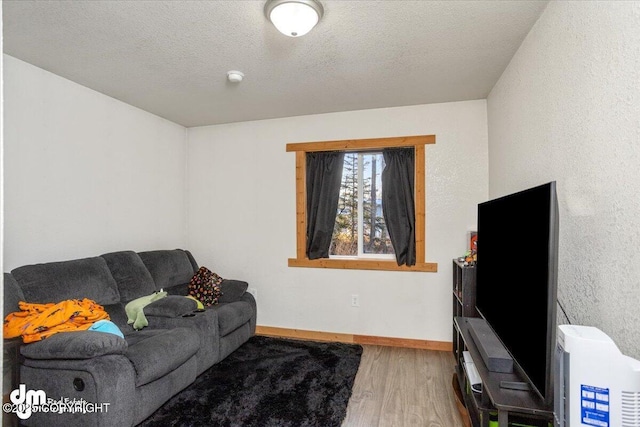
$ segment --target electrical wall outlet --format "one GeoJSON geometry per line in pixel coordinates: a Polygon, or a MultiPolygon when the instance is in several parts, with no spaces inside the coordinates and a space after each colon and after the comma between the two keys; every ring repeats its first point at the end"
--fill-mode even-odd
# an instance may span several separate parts
{"type": "Polygon", "coordinates": [[[359,301],[359,295],[354,294],[354,295],[351,296],[351,306],[354,307],[358,307],[360,306],[359,301]]]}

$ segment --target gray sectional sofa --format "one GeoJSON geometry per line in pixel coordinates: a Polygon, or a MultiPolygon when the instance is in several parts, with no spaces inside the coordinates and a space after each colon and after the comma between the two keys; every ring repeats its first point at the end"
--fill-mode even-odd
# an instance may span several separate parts
{"type": "Polygon", "coordinates": [[[178,249],[142,252],[122,251],[84,259],[23,266],[4,274],[4,314],[19,310],[18,300],[39,303],[58,302],[63,300],[89,298],[103,306],[113,321],[124,334],[124,339],[114,334],[91,331],[58,333],[38,342],[21,345],[20,382],[29,390],[43,390],[48,398],[81,401],[97,404],[107,403],[100,411],[84,413],[33,413],[21,423],[28,426],[133,426],[143,421],[170,398],[193,382],[198,375],[226,357],[256,333],[256,301],[246,290],[247,282],[224,280],[221,286],[223,295],[217,305],[196,311],[196,302],[183,297],[188,294],[188,282],[198,269],[198,265],[189,251],[178,249]],[[144,311],[149,325],[137,331],[127,323],[126,302],[161,290],[167,291],[169,295],[145,307],[144,311]]]}

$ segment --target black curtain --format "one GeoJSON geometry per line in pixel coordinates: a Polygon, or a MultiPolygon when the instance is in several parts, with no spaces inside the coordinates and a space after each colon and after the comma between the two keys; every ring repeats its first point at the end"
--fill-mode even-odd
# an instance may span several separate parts
{"type": "Polygon", "coordinates": [[[344,152],[330,151],[332,152],[312,152],[306,153],[306,177],[307,241],[306,254],[309,259],[328,258],[337,212],[344,157],[344,152]]]}
{"type": "Polygon", "coordinates": [[[410,266],[416,264],[415,219],[414,186],[414,148],[392,148],[382,150],[386,166],[382,173],[382,205],[384,218],[396,256],[397,264],[410,266]]]}

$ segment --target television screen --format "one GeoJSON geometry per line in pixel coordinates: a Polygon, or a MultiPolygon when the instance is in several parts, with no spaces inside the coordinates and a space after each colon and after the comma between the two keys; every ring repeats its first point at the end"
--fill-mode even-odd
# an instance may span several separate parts
{"type": "Polygon", "coordinates": [[[491,327],[511,355],[516,365],[529,383],[547,403],[552,402],[553,382],[552,374],[555,343],[556,311],[558,212],[555,182],[545,184],[483,203],[478,205],[477,284],[476,306],[478,311],[491,327]]]}

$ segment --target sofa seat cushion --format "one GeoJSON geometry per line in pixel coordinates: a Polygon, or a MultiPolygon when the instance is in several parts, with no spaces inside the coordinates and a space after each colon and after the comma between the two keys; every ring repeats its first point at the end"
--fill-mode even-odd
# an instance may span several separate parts
{"type": "Polygon", "coordinates": [[[211,308],[217,312],[220,336],[225,336],[232,332],[250,320],[253,314],[253,310],[250,304],[244,301],[231,302],[233,303],[220,304],[211,308]]]}
{"type": "Polygon", "coordinates": [[[136,373],[135,383],[137,388],[160,378],[177,368],[195,355],[199,348],[200,341],[196,332],[187,328],[175,328],[168,330],[163,329],[151,330],[144,330],[133,333],[126,336],[128,347],[125,355],[131,362],[136,373]]]}

